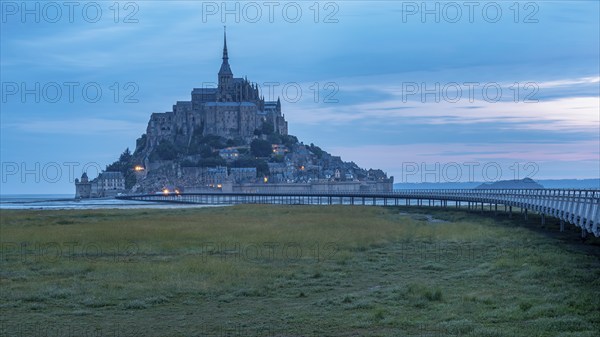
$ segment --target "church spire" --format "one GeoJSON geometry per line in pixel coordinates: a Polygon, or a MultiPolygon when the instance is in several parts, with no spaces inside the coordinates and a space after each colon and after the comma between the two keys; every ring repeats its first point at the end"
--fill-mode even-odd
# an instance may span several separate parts
{"type": "Polygon", "coordinates": [[[218,75],[218,84],[219,92],[221,92],[223,99],[228,100],[226,93],[230,91],[233,85],[233,74],[231,70],[230,66],[228,62],[228,55],[226,37],[226,32],[224,29],[224,39],[223,56],[223,60],[218,75]]]}
{"type": "Polygon", "coordinates": [[[224,39],[223,56],[223,60],[219,73],[219,79],[223,76],[227,76],[232,77],[233,75],[229,65],[228,60],[229,59],[228,54],[226,36],[226,27],[224,27],[224,39]]]}
{"type": "Polygon", "coordinates": [[[223,57],[223,61],[228,63],[228,53],[227,49],[226,32],[226,26],[224,26],[224,40],[223,57]]]}

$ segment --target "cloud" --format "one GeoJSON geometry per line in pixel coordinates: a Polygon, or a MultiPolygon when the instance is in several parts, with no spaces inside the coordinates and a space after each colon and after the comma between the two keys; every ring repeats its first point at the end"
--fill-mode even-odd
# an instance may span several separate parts
{"type": "Polygon", "coordinates": [[[376,145],[349,147],[333,147],[332,151],[344,154],[359,153],[363,156],[368,156],[374,159],[396,157],[411,161],[435,161],[446,162],[459,161],[463,162],[470,161],[500,160],[535,161],[600,161],[598,141],[586,141],[543,143],[536,144],[526,143],[483,144],[471,143],[459,143],[413,144],[391,145],[376,145]]]}
{"type": "MultiPolygon", "coordinates": [[[[422,24],[418,16],[409,24],[402,23],[398,3],[383,2],[339,2],[338,24],[315,23],[308,3],[302,5],[305,12],[301,23],[284,23],[278,11],[276,23],[233,23],[231,14],[227,21],[231,64],[236,76],[248,74],[251,81],[298,81],[304,91],[303,99],[296,104],[282,100],[284,113],[293,132],[349,160],[357,160],[363,166],[395,169],[405,160],[463,161],[468,160],[548,160],[572,176],[596,174],[598,150],[599,102],[597,2],[560,3],[540,2],[540,23],[535,25],[515,24],[509,14],[500,23],[422,24]],[[463,99],[456,103],[421,103],[419,95],[403,101],[402,83],[498,82],[506,92],[506,98],[497,103],[488,103],[479,96],[473,102],[463,99]],[[513,102],[509,85],[533,82],[538,86],[538,103],[513,102]],[[316,81],[321,89],[328,82],[339,84],[338,103],[322,103],[327,90],[321,90],[318,103],[314,102],[311,87],[316,81]],[[562,24],[576,19],[577,24],[562,24]]],[[[86,142],[87,148],[102,143],[104,148],[122,148],[125,141],[133,142],[144,129],[151,112],[167,110],[177,100],[189,100],[189,89],[208,81],[216,81],[222,44],[221,15],[214,15],[208,23],[202,21],[202,3],[186,1],[176,2],[139,1],[138,24],[114,24],[110,2],[101,4],[107,15],[99,23],[3,25],[0,64],[3,79],[18,81],[96,81],[103,83],[134,81],[140,84],[140,105],[116,108],[112,105],[88,107],[54,105],[51,117],[43,106],[2,105],[2,153],[8,148],[16,155],[31,156],[33,150],[55,155],[68,151],[81,153],[82,142],[70,142],[66,136],[75,135],[86,142]]]]}
{"type": "MultiPolygon", "coordinates": [[[[460,96],[453,92],[443,92],[444,84],[440,83],[435,94],[421,94],[423,89],[417,88],[416,94],[410,94],[415,88],[408,88],[412,84],[422,85],[414,82],[401,83],[395,82],[393,77],[376,77],[369,80],[363,78],[359,80],[344,78],[336,82],[342,93],[337,104],[315,103],[310,101],[310,97],[297,104],[290,104],[283,106],[292,122],[305,125],[358,123],[394,125],[399,126],[410,124],[436,125],[445,124],[449,126],[463,124],[498,123],[500,129],[508,126],[510,129],[585,132],[596,132],[600,126],[600,101],[597,96],[600,77],[594,76],[538,81],[521,81],[517,90],[513,83],[505,82],[495,83],[485,94],[482,82],[471,90],[468,86],[460,85],[460,96]],[[348,93],[352,93],[352,100],[344,100],[348,93]],[[499,92],[499,101],[491,102],[499,92]],[[499,87],[500,91],[496,92],[494,87],[499,87]],[[372,100],[374,96],[382,99],[372,100]]],[[[432,90],[437,82],[433,81],[424,85],[432,90]]]]}
{"type": "Polygon", "coordinates": [[[437,125],[444,124],[450,127],[455,124],[508,123],[510,128],[525,130],[571,131],[582,132],[597,132],[600,122],[598,112],[600,108],[598,97],[575,97],[573,98],[562,98],[552,102],[522,103],[507,102],[491,103],[483,101],[477,101],[472,103],[479,108],[475,109],[467,102],[451,103],[447,102],[415,104],[411,103],[411,108],[397,107],[404,102],[397,99],[375,103],[361,104],[346,106],[332,104],[331,106],[307,108],[296,106],[291,106],[285,110],[293,123],[313,125],[322,124],[369,123],[401,126],[408,124],[422,124],[437,125]]]}
{"type": "Polygon", "coordinates": [[[121,36],[128,34],[135,34],[140,32],[141,27],[135,24],[131,25],[113,25],[98,27],[90,25],[78,27],[80,29],[71,29],[54,31],[52,35],[52,30],[47,31],[45,35],[18,40],[13,42],[19,46],[30,48],[39,48],[60,47],[66,45],[71,46],[80,45],[83,43],[98,43],[104,40],[111,41],[116,36],[121,36]]]}
{"type": "MultiPolygon", "coordinates": [[[[481,180],[482,171],[487,167],[496,167],[502,172],[501,179],[516,179],[535,173],[537,178],[564,178],[576,176],[578,170],[586,173],[586,177],[597,178],[600,174],[600,150],[598,141],[574,141],[576,142],[534,143],[515,143],[493,144],[459,143],[411,144],[395,145],[343,146],[328,148],[331,152],[341,155],[343,159],[355,161],[359,166],[381,168],[385,171],[397,177],[406,176],[406,166],[417,167],[419,171],[432,170],[437,176],[438,181],[445,181],[442,170],[460,167],[465,176],[470,166],[476,168],[474,172],[480,175],[472,178],[481,180]]],[[[413,178],[423,178],[420,173],[413,178]]]]}
{"type": "Polygon", "coordinates": [[[76,135],[86,135],[91,136],[117,134],[136,134],[139,129],[143,128],[140,124],[122,120],[91,118],[85,119],[55,120],[29,120],[25,122],[9,123],[2,126],[3,129],[10,129],[23,132],[41,134],[76,135]]]}
{"type": "Polygon", "coordinates": [[[540,88],[548,88],[565,87],[577,85],[591,85],[600,83],[600,76],[589,76],[591,77],[586,77],[570,79],[562,79],[550,81],[546,81],[537,83],[540,88]]]}

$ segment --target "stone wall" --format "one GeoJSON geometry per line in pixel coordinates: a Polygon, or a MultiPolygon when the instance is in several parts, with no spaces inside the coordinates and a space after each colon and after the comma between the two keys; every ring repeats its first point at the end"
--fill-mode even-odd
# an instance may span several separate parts
{"type": "Polygon", "coordinates": [[[393,181],[369,182],[360,181],[338,182],[325,181],[323,182],[301,183],[285,184],[287,183],[275,184],[236,184],[232,186],[232,192],[243,193],[364,193],[389,192],[393,192],[393,181]]]}

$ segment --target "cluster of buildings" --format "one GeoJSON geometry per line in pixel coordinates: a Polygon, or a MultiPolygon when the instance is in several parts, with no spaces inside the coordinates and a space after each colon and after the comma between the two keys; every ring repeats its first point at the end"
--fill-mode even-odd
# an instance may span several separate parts
{"type": "Polygon", "coordinates": [[[75,179],[76,192],[75,199],[90,198],[94,198],[113,197],[120,193],[126,192],[125,179],[121,172],[103,172],[96,178],[90,181],[85,171],[81,176],[81,180],[75,179]]]}
{"type": "Polygon", "coordinates": [[[270,135],[282,140],[288,136],[288,124],[282,112],[280,100],[267,102],[259,91],[259,87],[245,78],[234,78],[229,62],[226,35],[224,35],[222,63],[218,73],[218,85],[214,88],[196,88],[191,91],[191,101],[177,101],[171,111],[151,114],[145,134],[139,139],[133,156],[135,164],[134,170],[137,182],[132,188],[126,190],[125,179],[122,172],[103,172],[96,178],[90,181],[85,173],[76,182],[76,198],[110,197],[124,192],[137,193],[152,193],[171,190],[182,192],[222,191],[247,192],[273,191],[280,192],[392,192],[393,178],[378,170],[364,170],[352,163],[343,162],[340,157],[332,156],[316,147],[288,141],[284,144],[272,144],[270,157],[253,158],[249,155],[252,141],[260,137],[264,142],[270,135]],[[210,141],[205,141],[207,137],[234,144],[230,146],[210,146],[211,156],[203,154],[210,141]],[[190,144],[196,144],[196,152],[192,152],[190,144]],[[238,167],[242,165],[255,167],[238,167]]]}

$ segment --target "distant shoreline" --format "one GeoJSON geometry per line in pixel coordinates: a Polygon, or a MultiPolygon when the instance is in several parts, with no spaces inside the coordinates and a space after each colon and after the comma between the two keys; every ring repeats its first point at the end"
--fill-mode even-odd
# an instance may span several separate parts
{"type": "MultiPolygon", "coordinates": [[[[471,189],[485,183],[490,183],[492,182],[480,181],[474,181],[470,182],[398,182],[394,183],[394,190],[415,189],[471,189]]],[[[541,184],[544,188],[549,189],[563,188],[570,189],[600,189],[600,179],[596,178],[589,178],[587,179],[534,179],[537,183],[541,184]]]]}

